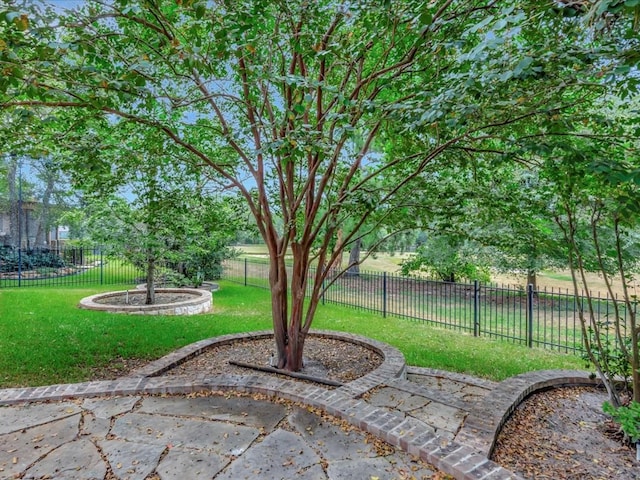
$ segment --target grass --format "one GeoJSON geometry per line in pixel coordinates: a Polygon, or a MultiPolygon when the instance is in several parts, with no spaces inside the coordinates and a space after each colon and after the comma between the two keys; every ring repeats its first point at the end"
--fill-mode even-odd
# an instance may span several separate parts
{"type": "MultiPolygon", "coordinates": [[[[82,310],[75,307],[81,298],[99,292],[131,287],[103,286],[98,288],[54,287],[0,289],[0,387],[30,386],[82,381],[89,378],[93,369],[116,364],[123,358],[154,359],[180,347],[199,340],[224,334],[267,329],[271,328],[269,291],[221,281],[221,291],[214,293],[214,313],[187,317],[161,316],[133,316],[82,310]]],[[[403,351],[409,364],[466,373],[497,380],[531,370],[555,368],[581,368],[584,364],[577,357],[477,338],[455,331],[436,328],[423,323],[394,318],[387,318],[349,308],[327,305],[320,307],[313,328],[353,332],[390,343],[403,351]]]]}
{"type": "Polygon", "coordinates": [[[499,381],[514,375],[534,370],[566,368],[571,369],[584,369],[584,362],[575,356],[562,354],[542,349],[531,349],[506,342],[477,337],[461,332],[437,327],[418,321],[389,317],[385,318],[366,312],[326,305],[320,310],[313,327],[361,334],[393,345],[402,351],[408,364],[469,374],[499,381]]]}
{"type": "MultiPolygon", "coordinates": [[[[403,285],[402,279],[387,282],[386,311],[395,316],[418,320],[430,320],[432,325],[439,325],[443,328],[455,327],[471,333],[474,328],[474,299],[465,289],[440,289],[438,294],[426,292],[421,287],[415,289],[411,284],[403,285]]],[[[532,338],[533,345],[550,344],[559,348],[578,349],[582,346],[582,339],[575,308],[573,296],[549,295],[542,293],[535,298],[532,338]]],[[[482,291],[479,299],[478,312],[479,327],[483,336],[504,337],[515,337],[521,340],[513,340],[521,344],[528,338],[526,295],[523,290],[508,291],[482,291]]],[[[325,294],[328,303],[347,305],[365,310],[382,311],[385,298],[380,274],[371,279],[364,275],[359,278],[335,283],[325,294]]],[[[243,267],[242,262],[230,262],[226,277],[255,287],[268,288],[268,265],[253,260],[243,267]]],[[[606,319],[611,312],[611,304],[606,302],[595,302],[596,306],[602,319],[606,319]]]]}

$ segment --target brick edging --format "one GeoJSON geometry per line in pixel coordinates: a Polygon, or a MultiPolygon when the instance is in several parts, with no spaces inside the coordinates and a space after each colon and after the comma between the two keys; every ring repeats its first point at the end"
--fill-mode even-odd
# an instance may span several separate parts
{"type": "Polygon", "coordinates": [[[601,383],[587,372],[576,370],[545,370],[524,373],[507,379],[500,383],[479,402],[475,404],[469,413],[462,428],[455,438],[458,441],[471,446],[490,458],[493,452],[498,435],[504,425],[518,405],[535,392],[551,388],[573,386],[594,386],[601,383]]]}
{"type": "MultiPolygon", "coordinates": [[[[346,384],[342,389],[353,396],[358,396],[390,379],[401,378],[406,378],[406,365],[404,355],[396,348],[388,344],[366,337],[350,333],[326,330],[310,330],[308,336],[317,336],[351,342],[372,350],[379,354],[383,357],[383,362],[378,368],[366,375],[346,384]]],[[[249,339],[273,338],[273,330],[264,330],[253,332],[224,335],[195,342],[179,349],[132,372],[129,376],[133,378],[158,376],[180,364],[201,354],[207,349],[249,339]]]]}

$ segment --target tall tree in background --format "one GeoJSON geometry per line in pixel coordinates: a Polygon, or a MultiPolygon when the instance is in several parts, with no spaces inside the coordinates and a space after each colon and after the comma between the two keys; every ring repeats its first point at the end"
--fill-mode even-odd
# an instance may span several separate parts
{"type": "Polygon", "coordinates": [[[58,219],[75,201],[74,194],[68,179],[61,169],[64,156],[57,141],[42,134],[48,129],[47,124],[52,118],[48,109],[43,109],[38,117],[31,111],[6,112],[0,123],[0,170],[3,174],[0,183],[0,209],[10,213],[10,245],[18,246],[18,237],[22,236],[23,243],[31,247],[44,247],[52,228],[59,225],[58,219]],[[30,215],[26,214],[26,209],[20,209],[19,202],[29,202],[30,215]],[[21,224],[22,232],[18,235],[18,224],[21,224]],[[27,220],[31,226],[26,226],[27,220]]]}
{"type": "Polygon", "coordinates": [[[588,86],[605,65],[615,66],[614,49],[606,63],[580,21],[566,17],[566,9],[546,1],[371,1],[353,2],[225,1],[219,2],[118,0],[109,3],[86,1],[81,12],[58,18],[51,12],[10,7],[0,14],[2,45],[0,52],[2,108],[16,111],[41,107],[73,108],[85,116],[105,115],[111,123],[129,122],[159,131],[191,156],[190,161],[225,186],[238,190],[250,207],[269,252],[272,311],[279,368],[301,369],[303,346],[319,301],[328,267],[360,235],[362,225],[384,222],[416,196],[411,184],[428,166],[433,170],[456,161],[460,151],[480,151],[508,126],[549,116],[561,117],[567,104],[587,102],[602,90],[588,86]],[[287,250],[293,251],[292,271],[284,264],[287,250]],[[331,247],[342,229],[339,245],[331,247]]]}

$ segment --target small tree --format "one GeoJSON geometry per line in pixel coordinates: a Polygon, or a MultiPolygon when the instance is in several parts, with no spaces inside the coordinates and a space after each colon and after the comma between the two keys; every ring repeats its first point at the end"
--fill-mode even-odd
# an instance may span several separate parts
{"type": "Polygon", "coordinates": [[[640,190],[640,168],[636,162],[638,146],[622,138],[619,143],[603,144],[595,138],[558,145],[556,159],[546,161],[544,172],[555,184],[555,220],[562,232],[578,306],[584,344],[587,355],[607,389],[612,405],[617,408],[621,403],[616,383],[626,371],[631,374],[632,401],[640,402],[640,328],[637,321],[637,299],[629,287],[638,268],[637,259],[640,254],[640,190]],[[606,285],[609,301],[613,307],[613,314],[602,319],[586,273],[599,272],[606,285]],[[587,296],[583,304],[578,297],[580,290],[587,296]],[[622,293],[619,297],[614,291],[616,283],[622,293]]]}
{"type": "MultiPolygon", "coordinates": [[[[171,158],[181,152],[152,130],[132,129],[126,124],[115,127],[104,122],[92,122],[84,126],[90,130],[98,148],[91,147],[89,151],[93,158],[94,175],[88,179],[86,169],[77,157],[84,158],[88,152],[83,141],[71,152],[65,166],[71,173],[75,185],[85,193],[84,200],[89,219],[88,230],[92,239],[109,246],[145,272],[147,293],[146,304],[155,304],[155,286],[159,267],[171,264],[176,273],[189,277],[192,284],[201,283],[205,275],[214,275],[222,260],[232,254],[228,246],[242,224],[235,220],[231,199],[214,198],[197,170],[182,167],[171,158]]],[[[76,133],[87,138],[87,132],[76,133]]]]}
{"type": "Polygon", "coordinates": [[[454,282],[463,280],[478,280],[486,282],[490,280],[488,261],[482,252],[482,247],[471,241],[450,235],[440,234],[441,235],[428,236],[426,242],[419,247],[417,253],[411,258],[402,264],[402,271],[405,275],[415,271],[425,272],[432,277],[436,277],[446,282],[454,282]]]}

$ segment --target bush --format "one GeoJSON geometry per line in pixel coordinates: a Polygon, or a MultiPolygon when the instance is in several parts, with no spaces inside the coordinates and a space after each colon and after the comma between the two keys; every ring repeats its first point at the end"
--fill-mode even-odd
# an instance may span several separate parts
{"type": "MultiPolygon", "coordinates": [[[[593,327],[588,327],[589,340],[592,353],[597,360],[602,365],[607,365],[607,376],[616,383],[621,385],[624,391],[630,395],[633,394],[632,384],[631,380],[632,376],[632,366],[627,356],[619,345],[612,330],[613,326],[610,322],[599,322],[597,324],[600,334],[600,342],[593,327]],[[611,332],[607,336],[606,332],[611,332]]],[[[583,352],[581,356],[586,363],[586,368],[590,368],[592,364],[591,360],[587,352],[583,352]]],[[[631,340],[630,336],[623,339],[627,351],[632,350],[631,340]]]]}
{"type": "Polygon", "coordinates": [[[622,431],[625,435],[626,439],[632,443],[640,442],[640,403],[633,401],[627,406],[621,406],[617,408],[613,407],[609,402],[605,402],[603,406],[603,411],[612,416],[614,420],[619,424],[622,431]]]}
{"type": "Polygon", "coordinates": [[[189,279],[190,283],[199,286],[204,280],[220,280],[222,273],[222,262],[226,259],[231,258],[236,255],[236,251],[227,247],[220,247],[218,248],[193,254],[189,260],[174,265],[174,270],[189,279]]]}
{"type": "Polygon", "coordinates": [[[30,270],[41,268],[61,268],[65,266],[64,260],[57,254],[48,250],[28,250],[19,252],[18,249],[3,249],[0,253],[0,272],[4,273],[30,270]]]}

